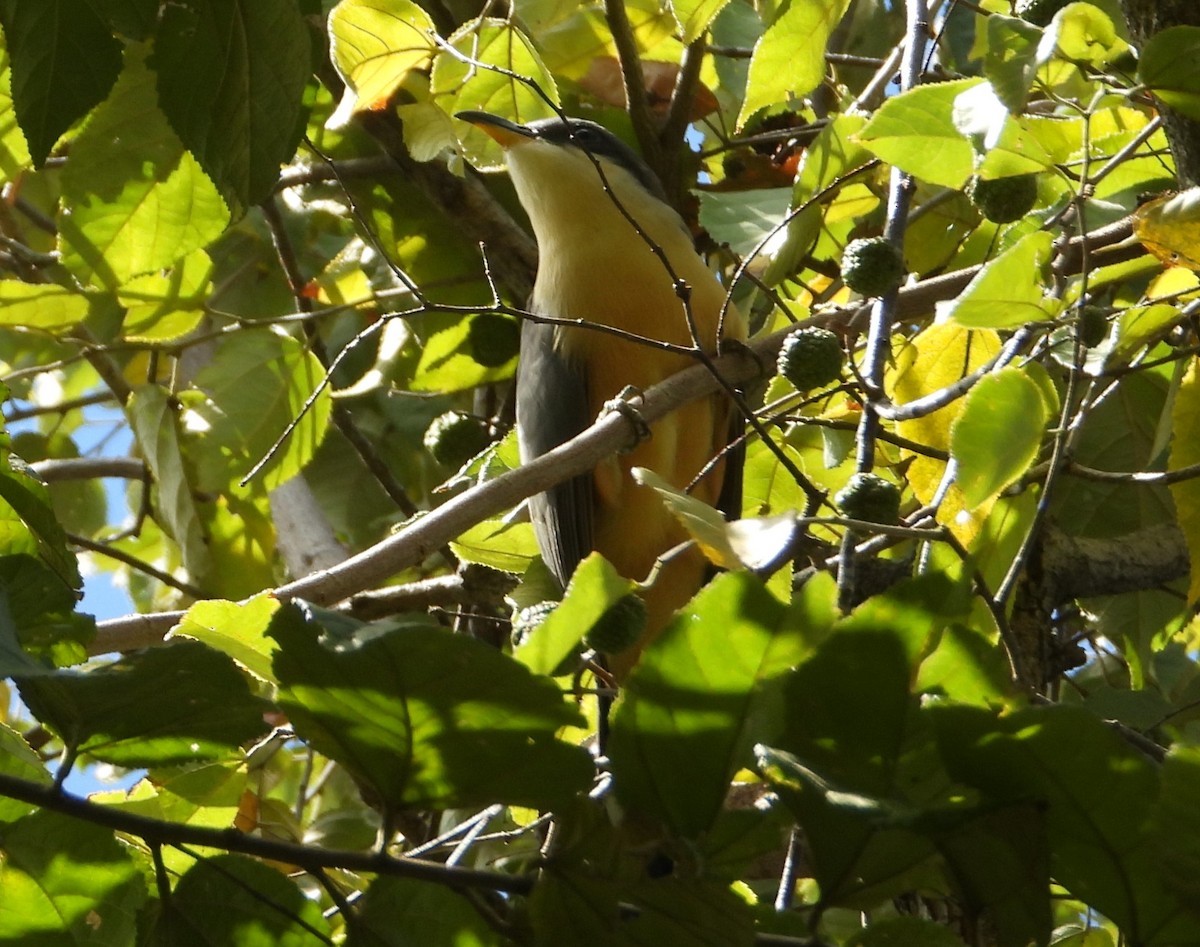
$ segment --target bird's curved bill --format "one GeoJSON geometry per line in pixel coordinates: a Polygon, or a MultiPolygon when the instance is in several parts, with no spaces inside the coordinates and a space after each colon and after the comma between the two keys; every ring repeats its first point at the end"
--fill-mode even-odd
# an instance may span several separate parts
{"type": "Polygon", "coordinates": [[[474,125],[504,148],[508,148],[534,138],[534,133],[526,127],[485,111],[473,110],[464,110],[456,113],[455,117],[474,125]]]}

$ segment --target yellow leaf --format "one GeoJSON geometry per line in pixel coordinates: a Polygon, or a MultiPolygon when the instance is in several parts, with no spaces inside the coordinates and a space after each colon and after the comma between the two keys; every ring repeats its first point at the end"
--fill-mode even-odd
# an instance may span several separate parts
{"type": "MultiPolygon", "coordinates": [[[[1193,359],[1177,392],[1172,413],[1173,437],[1168,469],[1177,470],[1200,463],[1200,379],[1197,360],[1193,359]]],[[[1190,479],[1169,485],[1178,513],[1178,520],[1187,544],[1191,564],[1188,597],[1189,606],[1200,599],[1200,479],[1190,479]]]]}
{"type": "Polygon", "coordinates": [[[1183,266],[1193,270],[1200,270],[1200,188],[1191,188],[1170,197],[1156,199],[1141,206],[1135,214],[1134,236],[1152,253],[1165,264],[1183,266]]]}
{"type": "MultiPolygon", "coordinates": [[[[899,353],[897,368],[889,380],[889,395],[896,404],[903,404],[926,396],[956,382],[994,357],[1000,348],[999,335],[992,330],[971,330],[949,323],[937,323],[922,331],[899,353]]],[[[942,451],[949,451],[951,426],[962,410],[963,400],[959,399],[929,414],[898,423],[898,433],[903,437],[942,451]]],[[[976,537],[994,501],[969,507],[957,486],[952,485],[938,509],[937,520],[948,526],[963,543],[969,545],[976,537]]],[[[908,482],[922,503],[929,503],[937,492],[946,471],[946,461],[905,450],[905,455],[914,458],[908,469],[908,482]]]]}

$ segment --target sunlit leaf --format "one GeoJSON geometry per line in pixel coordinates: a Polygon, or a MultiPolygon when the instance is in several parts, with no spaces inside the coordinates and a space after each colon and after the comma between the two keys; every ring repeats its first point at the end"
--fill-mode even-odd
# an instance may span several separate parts
{"type": "Polygon", "coordinates": [[[127,405],[131,426],[157,486],[157,507],[163,529],[179,544],[185,565],[192,576],[201,578],[212,567],[211,557],[194,500],[191,472],[183,457],[178,424],[178,412],[165,390],[158,386],[148,385],[135,390],[127,405]]]}
{"type": "Polygon", "coordinates": [[[327,430],[332,404],[324,370],[317,358],[291,337],[281,333],[258,331],[224,337],[213,360],[196,376],[195,383],[208,397],[191,408],[207,425],[199,460],[200,482],[217,488],[247,475],[251,468],[266,456],[277,440],[287,432],[283,443],[259,475],[268,490],[295,476],[312,458],[327,430]],[[301,415],[302,409],[311,397],[314,403],[301,415]]]}
{"type": "Polygon", "coordinates": [[[331,58],[347,86],[347,97],[343,103],[343,110],[349,102],[349,111],[381,109],[411,71],[425,68],[431,61],[435,50],[433,21],[420,6],[410,0],[342,0],[330,13],[331,58]]]}
{"type": "Polygon", "coordinates": [[[53,332],[71,328],[88,316],[89,300],[84,294],[50,283],[27,283],[9,279],[0,280],[0,325],[25,327],[53,332]]]}
{"type": "Polygon", "coordinates": [[[1046,407],[1035,383],[1021,369],[1010,366],[987,375],[974,386],[966,398],[961,412],[951,427],[951,455],[958,465],[958,481],[968,505],[976,506],[996,496],[1005,487],[1022,475],[1036,459],[1047,420],[1046,407]]]}
{"type": "Polygon", "coordinates": [[[12,75],[10,59],[6,46],[0,52],[0,179],[11,180],[22,170],[30,164],[31,160],[27,144],[18,122],[12,99],[12,75]]]}
{"type": "Polygon", "coordinates": [[[715,17],[723,8],[729,0],[671,0],[670,7],[682,34],[682,41],[686,44],[690,44],[705,32],[715,17]]]}
{"type": "MultiPolygon", "coordinates": [[[[449,40],[458,54],[444,50],[438,53],[432,73],[432,92],[444,98],[446,111],[453,112],[469,109],[483,110],[517,122],[526,122],[555,114],[550,104],[559,105],[558,86],[529,39],[510,20],[488,19],[470,21],[452,35],[449,40]],[[518,81],[514,76],[524,77],[536,84],[537,91],[527,82],[518,81]]],[[[504,165],[500,146],[477,127],[458,122],[464,154],[480,170],[497,169],[504,165]]]]}
{"type": "MultiPolygon", "coordinates": [[[[1200,370],[1200,362],[1193,358],[1183,379],[1176,392],[1172,413],[1173,437],[1168,469],[1177,470],[1200,464],[1200,370]]],[[[1172,483],[1170,489],[1178,514],[1178,520],[1190,553],[1190,582],[1187,601],[1196,602],[1200,597],[1200,478],[1192,478],[1172,483]]]]}
{"type": "Polygon", "coordinates": [[[1167,264],[1184,266],[1193,270],[1200,270],[1200,188],[1191,188],[1171,196],[1157,198],[1140,206],[1135,215],[1135,235],[1154,255],[1167,264]]]}
{"type": "Polygon", "coordinates": [[[223,200],[192,154],[187,151],[159,108],[156,76],[145,64],[147,48],[131,44],[126,53],[126,66],[110,96],[93,114],[73,145],[73,157],[63,174],[64,204],[58,219],[63,262],[82,282],[115,289],[136,275],[163,268],[218,237],[230,218],[223,200]]]}
{"type": "Polygon", "coordinates": [[[1049,303],[1043,303],[1044,292],[1040,272],[1052,253],[1053,235],[1039,230],[1024,237],[1007,250],[988,262],[954,300],[936,304],[939,320],[954,322],[969,328],[1005,328],[1045,319],[1050,316],[1049,303]]]}
{"type": "Polygon", "coordinates": [[[109,829],[48,811],[39,811],[5,827],[0,846],[0,885],[5,895],[0,901],[0,941],[16,944],[93,944],[99,947],[115,947],[135,941],[137,912],[146,898],[146,882],[140,866],[109,829]]]}
{"type": "Polygon", "coordinates": [[[962,189],[973,170],[975,153],[970,142],[955,125],[953,118],[954,104],[961,94],[980,82],[975,78],[923,85],[888,99],[857,134],[856,139],[876,156],[925,181],[954,189],[962,189]]]}
{"type": "Polygon", "coordinates": [[[172,633],[172,637],[179,636],[193,638],[231,657],[260,679],[275,683],[271,662],[278,647],[275,641],[265,634],[273,616],[282,604],[272,596],[262,595],[244,604],[215,600],[203,601],[191,606],[172,633]]]}
{"type": "Polygon", "coordinates": [[[575,570],[559,605],[514,651],[514,657],[536,674],[552,675],[567,657],[576,650],[582,637],[611,605],[634,590],[635,583],[618,575],[610,563],[598,554],[594,553],[584,559],[575,570]]]}
{"type": "Polygon", "coordinates": [[[751,60],[747,91],[737,122],[739,129],[762,108],[805,95],[817,86],[824,77],[824,54],[827,41],[849,6],[849,0],[811,0],[811,2],[786,4],[755,46],[751,60]]]}

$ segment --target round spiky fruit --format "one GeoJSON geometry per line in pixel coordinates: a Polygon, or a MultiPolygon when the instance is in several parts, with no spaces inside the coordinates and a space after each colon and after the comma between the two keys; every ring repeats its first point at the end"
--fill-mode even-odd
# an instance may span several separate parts
{"type": "Polygon", "coordinates": [[[1087,348],[1092,348],[1101,344],[1107,336],[1109,331],[1108,312],[1104,307],[1092,304],[1082,306],[1079,315],[1079,339],[1087,348]]]}
{"type": "Polygon", "coordinates": [[[1056,13],[1068,4],[1072,0],[1018,0],[1015,7],[1016,15],[1035,25],[1043,27],[1048,25],[1056,13]]]}
{"type": "Polygon", "coordinates": [[[986,180],[974,176],[969,186],[967,196],[986,219],[995,223],[1007,223],[1021,219],[1031,211],[1037,199],[1037,176],[1032,174],[986,180]]]}
{"type": "Polygon", "coordinates": [[[825,328],[811,326],[796,330],[786,337],[780,350],[777,363],[778,373],[787,379],[801,392],[825,386],[838,378],[841,372],[843,363],[843,352],[841,342],[837,335],[825,328]]]}
{"type": "Polygon", "coordinates": [[[585,647],[607,654],[616,654],[626,650],[636,644],[645,629],[647,618],[646,604],[636,595],[631,593],[624,596],[607,609],[583,637],[585,647]]]}
{"type": "Polygon", "coordinates": [[[866,297],[882,296],[898,287],[905,276],[905,267],[901,254],[885,237],[854,239],[847,245],[842,256],[841,271],[843,280],[848,287],[866,297]]]}
{"type": "Polygon", "coordinates": [[[899,517],[900,493],[896,485],[878,475],[870,473],[855,473],[835,496],[835,504],[848,518],[887,525],[896,523],[899,517]]]}
{"type": "Polygon", "coordinates": [[[498,367],[506,364],[517,355],[520,336],[520,326],[514,319],[494,313],[481,313],[472,319],[468,328],[468,341],[472,357],[483,367],[498,367]]]}
{"type": "Polygon", "coordinates": [[[512,617],[512,625],[511,640],[514,648],[523,644],[534,630],[545,621],[560,603],[552,600],[547,600],[519,609],[512,617]]]}
{"type": "Polygon", "coordinates": [[[448,467],[457,468],[484,449],[491,442],[487,426],[480,418],[458,411],[450,411],[436,417],[424,434],[424,444],[438,462],[448,467]]]}

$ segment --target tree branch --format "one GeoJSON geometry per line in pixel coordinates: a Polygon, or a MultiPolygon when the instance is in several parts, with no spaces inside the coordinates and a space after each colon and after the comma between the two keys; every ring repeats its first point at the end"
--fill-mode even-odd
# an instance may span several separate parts
{"type": "Polygon", "coordinates": [[[458,889],[477,889],[523,895],[532,891],[534,877],[449,866],[436,862],[411,858],[399,858],[380,853],[324,849],[312,845],[283,842],[246,834],[235,828],[220,829],[156,820],[58,791],[51,786],[38,784],[0,773],[0,795],[137,837],[152,845],[197,845],[259,857],[271,861],[297,865],[310,872],[333,868],[390,875],[432,882],[458,889]]]}

